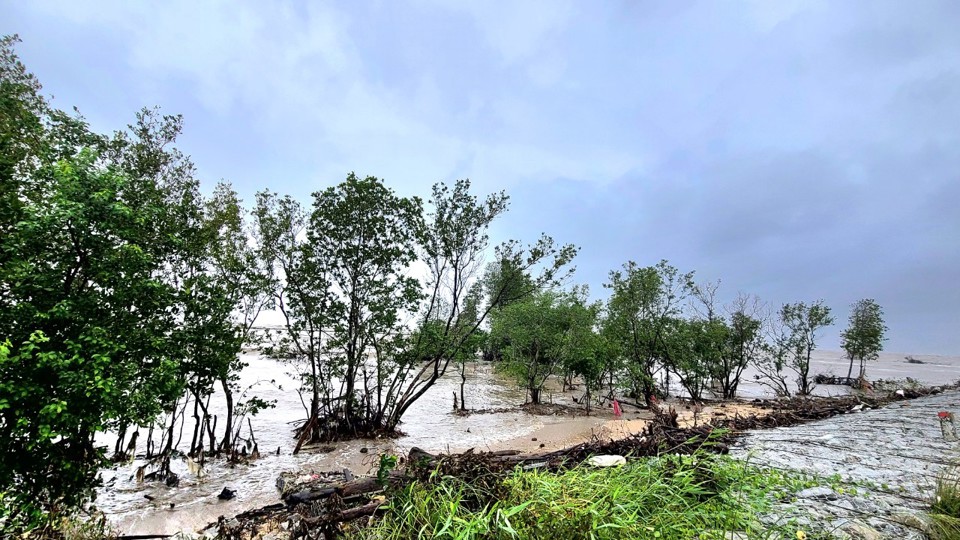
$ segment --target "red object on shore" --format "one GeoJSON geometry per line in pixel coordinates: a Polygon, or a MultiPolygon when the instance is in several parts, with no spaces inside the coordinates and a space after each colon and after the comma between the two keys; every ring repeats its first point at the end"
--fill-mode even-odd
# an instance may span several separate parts
{"type": "Polygon", "coordinates": [[[622,415],[622,411],[618,402],[615,398],[613,401],[613,411],[616,418],[620,418],[622,415]]]}
{"type": "Polygon", "coordinates": [[[949,412],[945,411],[942,411],[938,412],[938,417],[942,419],[947,418],[950,414],[949,412]]]}

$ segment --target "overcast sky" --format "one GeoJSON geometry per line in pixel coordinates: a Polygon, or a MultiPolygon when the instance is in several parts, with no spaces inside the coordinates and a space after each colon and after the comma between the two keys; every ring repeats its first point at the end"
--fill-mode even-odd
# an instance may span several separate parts
{"type": "Polygon", "coordinates": [[[511,212],[497,225],[496,236],[533,240],[541,231],[581,247],[577,275],[601,299],[608,272],[631,258],[644,266],[665,259],[705,280],[722,280],[721,295],[728,300],[742,290],[772,303],[823,298],[838,319],[822,344],[835,349],[852,301],[872,296],[884,307],[890,329],[887,351],[960,355],[960,1],[786,1],[467,2],[450,0],[359,2],[98,2],[4,2],[0,3],[0,34],[20,33],[20,55],[61,109],[77,106],[99,132],[121,128],[145,105],[186,116],[180,148],[192,156],[207,187],[224,177],[248,200],[265,186],[307,200],[311,192],[339,182],[351,171],[383,178],[400,193],[426,195],[433,182],[469,177],[480,191],[505,190],[512,196],[511,212]]]}

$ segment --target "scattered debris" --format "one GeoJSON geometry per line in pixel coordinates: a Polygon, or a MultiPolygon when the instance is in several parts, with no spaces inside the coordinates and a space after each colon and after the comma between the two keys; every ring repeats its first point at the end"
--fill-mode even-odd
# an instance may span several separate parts
{"type": "Polygon", "coordinates": [[[620,466],[626,464],[626,458],[618,455],[597,455],[589,458],[586,462],[588,465],[601,468],[606,467],[620,466]]]}
{"type": "MultiPolygon", "coordinates": [[[[233,519],[222,519],[207,528],[221,538],[254,538],[282,528],[283,536],[293,539],[335,537],[351,520],[378,515],[387,503],[390,490],[416,481],[433,482],[442,477],[458,477],[476,487],[475,493],[495,494],[502,486],[502,479],[514,469],[558,471],[586,463],[595,466],[624,465],[628,459],[666,454],[688,454],[703,451],[725,454],[745,430],[790,426],[879,407],[891,402],[939,393],[940,389],[907,386],[892,392],[869,391],[851,396],[757,400],[751,403],[764,411],[746,416],[731,413],[718,415],[694,427],[679,427],[677,410],[656,403],[650,407],[655,416],[640,432],[618,440],[602,440],[598,438],[554,452],[526,454],[513,450],[480,453],[473,449],[457,454],[434,454],[413,447],[397,468],[372,477],[355,475],[351,471],[285,473],[276,481],[282,502],[240,514],[233,519]]],[[[803,490],[798,497],[813,501],[832,501],[838,495],[828,487],[803,490]]]]}
{"type": "Polygon", "coordinates": [[[166,475],[165,482],[166,486],[171,487],[179,487],[180,481],[180,477],[176,474],[171,472],[166,475]]]}

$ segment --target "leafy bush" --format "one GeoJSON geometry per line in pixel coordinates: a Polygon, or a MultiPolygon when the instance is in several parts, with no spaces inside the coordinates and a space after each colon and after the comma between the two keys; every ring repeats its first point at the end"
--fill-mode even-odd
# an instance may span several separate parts
{"type": "Polygon", "coordinates": [[[781,472],[759,469],[729,458],[703,454],[694,456],[666,456],[630,462],[624,467],[601,469],[582,467],[556,473],[518,470],[506,478],[493,490],[477,488],[459,478],[445,477],[432,482],[412,484],[394,496],[387,514],[371,527],[354,533],[354,538],[377,539],[423,538],[492,539],[554,538],[723,539],[727,531],[742,531],[753,537],[795,535],[796,531],[765,531],[755,517],[767,511],[779,494],[794,491],[800,485],[795,479],[781,472]]]}

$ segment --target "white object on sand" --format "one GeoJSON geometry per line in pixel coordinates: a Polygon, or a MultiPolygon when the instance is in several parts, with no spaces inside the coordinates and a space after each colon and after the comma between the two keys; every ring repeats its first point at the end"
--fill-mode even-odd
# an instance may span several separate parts
{"type": "Polygon", "coordinates": [[[625,457],[617,455],[599,455],[591,457],[587,460],[587,464],[596,467],[609,467],[625,465],[626,461],[625,457]]]}

